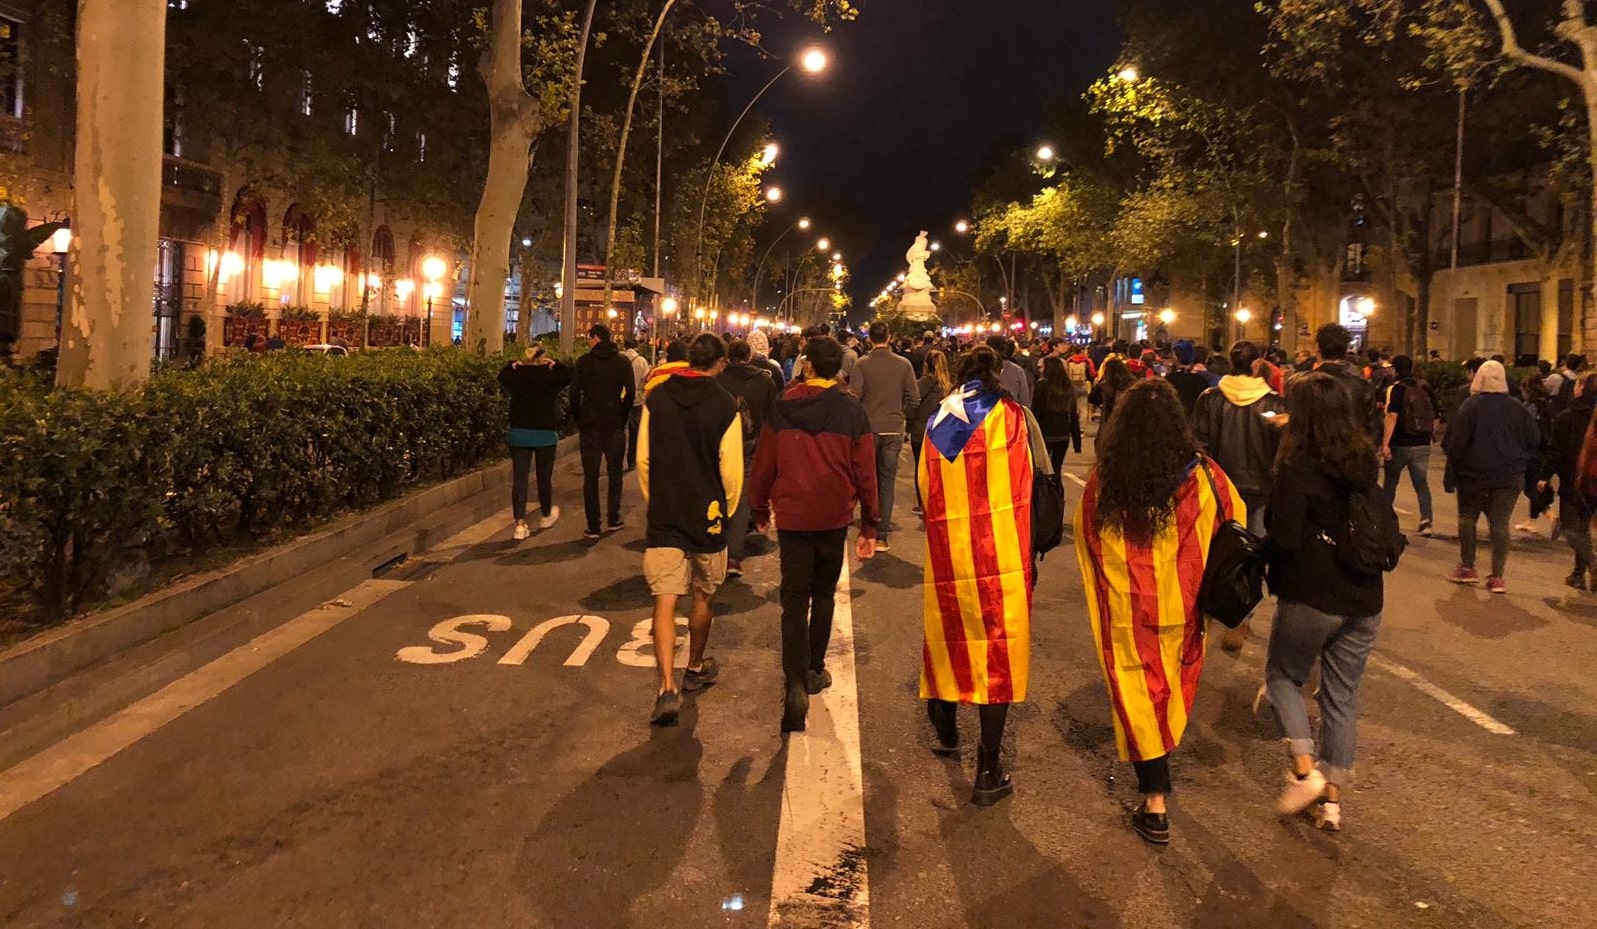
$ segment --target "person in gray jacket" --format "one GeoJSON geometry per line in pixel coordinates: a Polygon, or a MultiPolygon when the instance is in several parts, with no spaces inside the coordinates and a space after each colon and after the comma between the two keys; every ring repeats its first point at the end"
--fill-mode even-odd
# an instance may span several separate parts
{"type": "Polygon", "coordinates": [[[856,364],[847,388],[864,405],[874,437],[880,517],[876,548],[878,552],[890,550],[888,540],[893,527],[892,516],[898,467],[903,448],[908,413],[918,406],[921,397],[911,361],[891,351],[889,329],[882,321],[871,324],[869,332],[871,351],[856,364]]]}
{"type": "Polygon", "coordinates": [[[1524,474],[1533,454],[1540,446],[1540,429],[1532,412],[1510,396],[1505,368],[1500,362],[1486,361],[1477,372],[1471,388],[1472,396],[1464,402],[1447,430],[1443,446],[1457,486],[1460,564],[1446,579],[1458,584],[1478,585],[1481,580],[1476,568],[1478,519],[1486,514],[1491,542],[1491,572],[1486,581],[1487,590],[1495,594],[1507,593],[1504,573],[1509,548],[1511,515],[1523,486],[1524,474]]]}

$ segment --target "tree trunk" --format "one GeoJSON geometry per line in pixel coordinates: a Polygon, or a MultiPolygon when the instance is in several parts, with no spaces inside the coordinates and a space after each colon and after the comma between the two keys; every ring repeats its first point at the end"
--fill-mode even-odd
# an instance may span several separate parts
{"type": "Polygon", "coordinates": [[[118,389],[134,388],[149,378],[152,354],[151,327],[161,199],[166,3],[162,0],[81,0],[78,30],[78,99],[75,168],[76,203],[73,288],[63,329],[57,381],[63,385],[118,389]]]}
{"type": "Polygon", "coordinates": [[[506,282],[508,277],[511,240],[530,172],[532,144],[541,127],[541,107],[525,90],[522,60],[522,0],[494,0],[490,33],[477,67],[489,94],[491,135],[487,177],[476,217],[467,302],[468,312],[464,344],[480,353],[497,353],[503,350],[506,282]]]}

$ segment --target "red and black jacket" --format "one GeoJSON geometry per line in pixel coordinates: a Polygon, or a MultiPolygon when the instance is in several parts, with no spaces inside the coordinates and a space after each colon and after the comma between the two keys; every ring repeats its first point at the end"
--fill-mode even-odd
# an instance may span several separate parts
{"type": "Polygon", "coordinates": [[[875,539],[879,521],[878,491],[873,438],[868,418],[860,403],[834,382],[810,381],[792,386],[777,403],[765,424],[752,467],[749,486],[751,509],[757,522],[766,522],[774,509],[779,530],[821,531],[845,528],[853,521],[856,505],[860,511],[861,535],[875,539]]]}

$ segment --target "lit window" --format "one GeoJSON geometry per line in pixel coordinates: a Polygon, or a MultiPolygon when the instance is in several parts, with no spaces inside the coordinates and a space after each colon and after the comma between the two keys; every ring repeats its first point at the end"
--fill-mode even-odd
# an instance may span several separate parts
{"type": "Polygon", "coordinates": [[[314,88],[312,74],[307,70],[302,72],[302,78],[299,104],[302,115],[308,117],[313,114],[313,104],[314,88]]]}
{"type": "Polygon", "coordinates": [[[418,134],[418,162],[425,162],[427,151],[427,136],[424,131],[418,134]]]}
{"type": "Polygon", "coordinates": [[[329,13],[336,15],[342,11],[343,0],[326,0],[326,8],[329,13]]]}
{"type": "Polygon", "coordinates": [[[261,46],[246,41],[247,53],[247,81],[258,90],[263,89],[264,73],[263,58],[264,50],[261,46]]]}
{"type": "Polygon", "coordinates": [[[21,39],[22,25],[19,20],[0,15],[0,114],[19,119],[24,115],[23,87],[21,65],[21,39]]]}
{"type": "Polygon", "coordinates": [[[448,87],[452,90],[458,89],[460,74],[460,68],[458,62],[452,60],[448,67],[446,79],[448,87]]]}
{"type": "Polygon", "coordinates": [[[359,122],[359,111],[357,106],[352,106],[346,111],[344,124],[346,134],[353,136],[358,134],[359,122]]]}
{"type": "Polygon", "coordinates": [[[406,45],[404,55],[408,58],[414,58],[419,50],[419,36],[415,30],[411,29],[407,33],[406,45]]]}

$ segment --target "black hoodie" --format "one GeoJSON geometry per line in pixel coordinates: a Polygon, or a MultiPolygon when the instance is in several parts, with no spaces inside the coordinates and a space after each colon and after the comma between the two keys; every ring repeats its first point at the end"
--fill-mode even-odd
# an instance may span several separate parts
{"type": "Polygon", "coordinates": [[[573,417],[580,431],[610,431],[625,428],[635,400],[636,386],[634,373],[630,360],[623,357],[613,341],[602,341],[577,361],[570,396],[573,417]]]}
{"type": "Polygon", "coordinates": [[[757,440],[765,422],[780,394],[777,382],[768,369],[756,363],[729,364],[716,380],[733,398],[744,427],[744,454],[746,459],[753,457],[757,440]]]}
{"type": "Polygon", "coordinates": [[[1375,470],[1372,463],[1368,477],[1355,482],[1331,474],[1318,463],[1299,458],[1281,467],[1272,486],[1266,513],[1270,589],[1282,602],[1301,603],[1328,614],[1347,617],[1366,617],[1381,613],[1384,603],[1384,578],[1360,575],[1346,570],[1336,556],[1334,548],[1320,537],[1336,538],[1347,521],[1348,498],[1354,489],[1375,490],[1375,470]]]}
{"type": "Polygon", "coordinates": [[[738,506],[744,477],[743,431],[733,399],[711,376],[692,371],[675,374],[649,392],[644,405],[638,453],[639,481],[648,505],[646,538],[648,547],[677,549],[691,553],[711,554],[726,549],[725,520],[738,506]]]}
{"type": "Polygon", "coordinates": [[[559,395],[571,381],[571,368],[562,363],[556,362],[552,364],[508,363],[497,376],[500,386],[509,395],[509,426],[514,429],[558,430],[560,423],[559,395]]]}

